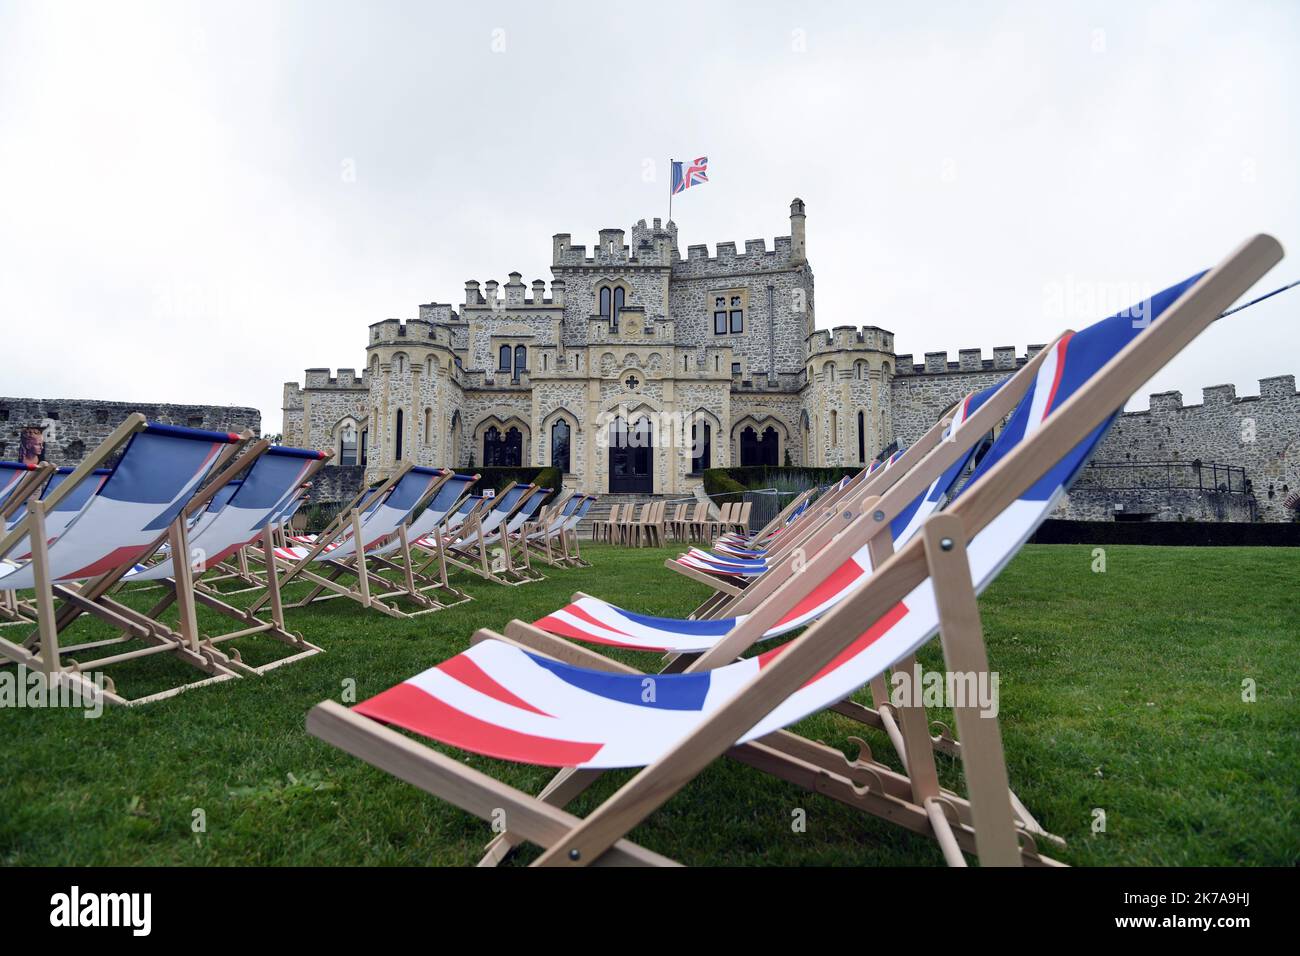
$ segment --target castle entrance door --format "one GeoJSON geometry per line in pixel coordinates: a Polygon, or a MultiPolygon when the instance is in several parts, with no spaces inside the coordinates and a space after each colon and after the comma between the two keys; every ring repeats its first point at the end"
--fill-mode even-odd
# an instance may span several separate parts
{"type": "Polygon", "coordinates": [[[639,419],[630,431],[624,418],[617,417],[611,425],[609,433],[609,493],[614,494],[648,494],[653,492],[653,442],[650,421],[646,418],[639,419]]]}

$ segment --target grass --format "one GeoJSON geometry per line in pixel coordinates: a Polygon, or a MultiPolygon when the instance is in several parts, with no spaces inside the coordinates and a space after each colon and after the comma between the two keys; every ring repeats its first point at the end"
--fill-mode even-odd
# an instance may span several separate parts
{"type": "MultiPolygon", "coordinates": [[[[1000,717],[1013,787],[1042,823],[1069,841],[1059,858],[1075,865],[1293,864],[1300,862],[1297,613],[1300,550],[1109,547],[1106,573],[1093,573],[1089,547],[1028,546],[980,600],[992,665],[1002,675],[1000,717]],[[1242,681],[1256,682],[1258,702],[1242,702],[1242,681]],[[1105,833],[1092,833],[1097,809],[1105,812],[1105,833]]],[[[1,709],[0,864],[411,865],[473,864],[490,834],[485,824],[306,735],[302,724],[308,708],[354,681],[361,700],[466,647],[474,629],[539,617],[580,589],[651,614],[685,615],[706,591],[663,568],[664,551],[591,547],[592,569],[546,570],[547,580],[513,589],[459,578],[475,601],[411,620],[392,620],[341,600],[289,612],[291,625],[328,652],[259,677],[227,682],[139,708],[110,710],[94,721],[74,711],[1,709]]],[[[692,864],[939,865],[934,843],[730,761],[719,761],[633,832],[634,840],[692,864]],[[792,813],[806,811],[806,832],[792,832],[792,813]]],[[[155,658],[112,667],[120,692],[137,697],[191,675],[174,661],[155,658]]],[[[467,763],[534,793],[550,772],[462,754],[467,763]]],[[[817,715],[795,729],[853,753],[847,739],[863,729],[836,715],[817,715]]],[[[630,774],[610,774],[574,806],[584,814],[630,774]]],[[[266,645],[245,639],[240,646],[249,662],[267,661],[266,645]]],[[[883,734],[865,733],[878,757],[896,765],[883,734]]],[[[960,783],[960,766],[939,757],[945,783],[960,783]]],[[[935,642],[922,652],[923,667],[942,666],[935,642]]],[[[155,594],[129,594],[129,602],[145,608],[155,594]]],[[[650,669],[657,658],[630,654],[625,658],[650,669]]],[[[87,625],[84,640],[108,635],[87,625]]]]}

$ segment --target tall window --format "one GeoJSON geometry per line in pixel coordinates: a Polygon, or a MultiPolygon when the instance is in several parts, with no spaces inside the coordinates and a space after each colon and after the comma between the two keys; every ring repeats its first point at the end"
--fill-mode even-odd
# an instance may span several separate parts
{"type": "Polygon", "coordinates": [[[500,372],[509,373],[511,369],[512,357],[512,350],[510,345],[501,345],[499,351],[499,358],[498,369],[500,372]]]}
{"type": "Polygon", "coordinates": [[[776,466],[779,460],[779,436],[774,427],[768,426],[760,436],[753,427],[747,426],[740,434],[741,466],[755,465],[776,466]]]}
{"type": "Polygon", "coordinates": [[[625,305],[625,290],[618,286],[602,286],[599,291],[599,311],[602,318],[609,323],[611,331],[618,331],[619,317],[625,305]]]}
{"type": "Polygon", "coordinates": [[[496,426],[492,426],[484,433],[483,448],[484,465],[491,467],[519,467],[522,462],[522,434],[515,426],[510,428],[503,434],[496,426]]]}
{"type": "Polygon", "coordinates": [[[831,410],[829,420],[830,442],[831,447],[838,447],[839,434],[838,433],[838,414],[836,410],[831,410]]]}
{"type": "Polygon", "coordinates": [[[357,431],[351,423],[344,425],[340,435],[340,445],[339,462],[340,466],[355,466],[357,462],[357,431]]]}
{"type": "Polygon", "coordinates": [[[397,409],[395,417],[394,461],[400,461],[403,459],[404,418],[402,409],[397,409]]]}
{"type": "Polygon", "coordinates": [[[713,318],[715,335],[730,334],[738,334],[744,332],[744,300],[742,295],[737,293],[723,293],[713,295],[713,318]]]}
{"type": "Polygon", "coordinates": [[[364,467],[367,463],[368,429],[362,429],[360,436],[360,456],[358,464],[364,467]]]}
{"type": "Polygon", "coordinates": [[[563,474],[570,472],[570,427],[567,421],[559,418],[552,427],[551,446],[551,464],[563,474]]]}
{"type": "Polygon", "coordinates": [[[711,467],[711,426],[709,422],[702,420],[697,420],[692,426],[692,442],[694,453],[692,460],[691,473],[698,474],[711,467]]]}
{"type": "Polygon", "coordinates": [[[866,446],[865,433],[865,419],[864,412],[860,410],[857,414],[858,438],[858,461],[865,464],[865,450],[866,446]]]}
{"type": "Polygon", "coordinates": [[[424,435],[423,440],[426,447],[432,443],[432,409],[426,407],[424,414],[424,435]]]}
{"type": "Polygon", "coordinates": [[[518,381],[522,373],[526,372],[526,358],[527,356],[526,347],[522,345],[517,345],[514,350],[514,365],[513,380],[518,381]]]}

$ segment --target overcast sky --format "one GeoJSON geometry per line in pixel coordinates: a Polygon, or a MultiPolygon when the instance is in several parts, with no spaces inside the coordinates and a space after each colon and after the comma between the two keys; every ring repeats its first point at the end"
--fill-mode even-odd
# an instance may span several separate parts
{"type": "MultiPolygon", "coordinates": [[[[1039,343],[1209,266],[1249,234],[1266,230],[1300,253],[1300,113],[1300,3],[891,3],[576,3],[24,3],[0,1],[0,395],[255,405],[267,431],[279,430],[281,386],[310,366],[363,367],[366,325],[387,317],[414,318],[419,302],[461,302],[465,279],[549,278],[550,235],[563,231],[590,247],[598,229],[666,215],[667,158],[710,157],[710,182],[674,201],[681,246],[788,234],[788,203],[796,194],[807,202],[808,253],[817,277],[817,325],[874,324],[894,330],[901,353],[1039,343]]],[[[1217,325],[1151,384],[1199,402],[1201,386],[1229,382],[1254,395],[1257,378],[1300,371],[1300,289],[1217,325]]],[[[1266,276],[1257,293],[1300,277],[1299,258],[1266,276]]]]}

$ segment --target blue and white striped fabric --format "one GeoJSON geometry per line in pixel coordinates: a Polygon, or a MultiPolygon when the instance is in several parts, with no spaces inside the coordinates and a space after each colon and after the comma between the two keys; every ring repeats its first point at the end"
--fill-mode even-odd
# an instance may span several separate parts
{"type": "MultiPolygon", "coordinates": [[[[508,643],[488,640],[354,707],[358,712],[468,751],[519,762],[600,769],[648,765],[660,758],[740,690],[789,644],[712,671],[654,676],[618,674],[561,664],[508,643]]],[[[824,668],[739,738],[741,742],[757,739],[846,698],[898,660],[916,651],[937,632],[939,619],[931,580],[926,579],[846,647],[824,668]]],[[[998,463],[1020,445],[1141,331],[1126,312],[1059,341],[1047,357],[1027,393],[962,494],[967,494],[998,463]]],[[[970,540],[968,552],[974,588],[982,591],[1052,510],[1106,432],[1113,415],[1058,461],[1040,461],[1041,477],[970,540]]],[[[1149,303],[1153,325],[1199,276],[1152,297],[1149,303]]],[[[1128,395],[1113,395],[1117,415],[1128,395]]]]}
{"type": "MultiPolygon", "coordinates": [[[[88,481],[93,486],[89,500],[75,515],[62,534],[50,545],[48,553],[51,580],[68,581],[93,577],[144,559],[193,495],[225,445],[239,441],[240,436],[152,423],[132,435],[120,459],[105,478],[91,475],[77,487],[76,495],[88,481]]],[[[29,563],[0,568],[0,589],[20,590],[34,587],[34,573],[29,563]]],[[[26,554],[31,548],[25,538],[11,554],[26,554]]]]}
{"type": "Polygon", "coordinates": [[[34,471],[37,467],[17,462],[0,462],[0,506],[2,506],[21,484],[30,472],[34,471]]]}
{"type": "MultiPolygon", "coordinates": [[[[361,518],[362,551],[367,553],[383,543],[405,523],[418,505],[444,473],[441,469],[414,467],[404,473],[386,495],[373,495],[365,503],[361,518]]],[[[342,529],[339,541],[317,554],[314,561],[332,561],[349,557],[357,552],[357,544],[350,527],[342,529]]],[[[304,560],[314,550],[304,545],[275,548],[276,557],[293,562],[304,560]]]]}
{"type": "MultiPolygon", "coordinates": [[[[214,567],[257,539],[267,525],[273,523],[294,498],[302,481],[323,454],[313,450],[274,446],[269,448],[254,461],[242,481],[227,483],[202,514],[208,519],[189,536],[190,558],[199,571],[214,567]],[[213,512],[212,507],[218,505],[218,495],[226,501],[213,512]]],[[[153,581],[173,577],[176,570],[170,555],[157,564],[129,574],[125,581],[153,581]]]]}

